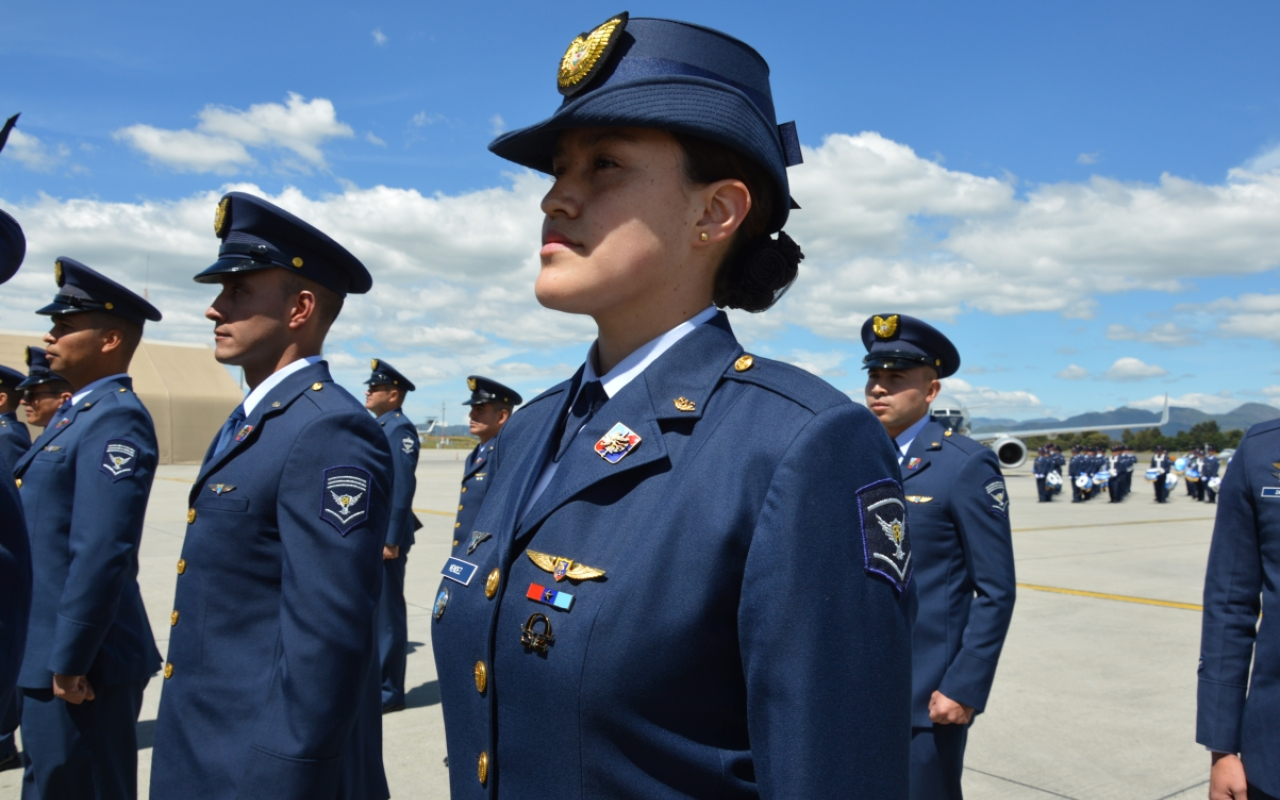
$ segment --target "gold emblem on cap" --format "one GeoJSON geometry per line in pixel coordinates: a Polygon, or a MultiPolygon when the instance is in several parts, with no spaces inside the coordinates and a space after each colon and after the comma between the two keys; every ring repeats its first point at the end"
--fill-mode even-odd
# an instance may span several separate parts
{"type": "Polygon", "coordinates": [[[935,366],[940,367],[942,363],[940,359],[935,359],[935,366]]]}
{"type": "Polygon", "coordinates": [[[899,320],[899,315],[891,315],[885,319],[879,316],[874,316],[872,322],[873,331],[878,338],[886,339],[894,335],[897,331],[899,320]]]}
{"type": "Polygon", "coordinates": [[[371,370],[378,370],[378,359],[374,358],[375,359],[371,359],[371,370]]]}
{"type": "Polygon", "coordinates": [[[696,403],[682,396],[677,398],[673,402],[675,407],[678,411],[685,412],[692,412],[696,410],[696,403]]]}
{"type": "Polygon", "coordinates": [[[298,257],[294,257],[291,262],[295,268],[301,268],[304,264],[303,258],[298,257]]]}
{"type": "Polygon", "coordinates": [[[112,310],[114,309],[114,305],[110,302],[106,302],[105,305],[105,309],[108,310],[112,310]]]}
{"type": "Polygon", "coordinates": [[[60,260],[55,260],[55,269],[54,271],[56,284],[60,287],[63,285],[63,268],[60,260]]]}
{"type": "Polygon", "coordinates": [[[744,372],[752,368],[754,361],[753,356],[745,354],[735,361],[734,366],[735,371],[740,372],[744,372]]]}
{"type": "Polygon", "coordinates": [[[473,392],[477,390],[477,383],[475,379],[469,377],[467,380],[467,385],[469,390],[473,392]]]}
{"type": "Polygon", "coordinates": [[[215,235],[222,239],[226,234],[229,221],[229,210],[230,198],[224,196],[219,203],[215,211],[214,226],[215,235]]]}
{"type": "Polygon", "coordinates": [[[608,20],[588,33],[581,34],[574,39],[565,52],[560,63],[557,79],[559,88],[563,93],[568,93],[587,79],[605,54],[616,32],[625,28],[627,17],[625,12],[608,20]]]}

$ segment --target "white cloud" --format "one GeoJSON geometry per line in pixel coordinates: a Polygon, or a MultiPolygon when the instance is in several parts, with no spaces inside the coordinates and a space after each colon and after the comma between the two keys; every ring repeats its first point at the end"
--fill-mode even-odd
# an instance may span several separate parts
{"type": "Polygon", "coordinates": [[[501,134],[505,131],[505,120],[499,115],[495,114],[489,119],[492,136],[497,136],[501,134]]]}
{"type": "Polygon", "coordinates": [[[975,386],[960,378],[952,377],[942,380],[942,392],[935,406],[945,405],[948,400],[953,398],[964,404],[971,412],[980,411],[979,416],[989,416],[995,413],[1033,410],[1042,408],[1043,404],[1036,395],[1025,391],[1004,391],[982,386],[975,386]]]}
{"type": "Polygon", "coordinates": [[[326,164],[320,146],[329,139],[353,137],[354,133],[350,126],[337,120],[333,103],[323,97],[308,101],[296,93],[290,93],[284,104],[274,103],[255,104],[244,110],[209,105],[198,113],[199,122],[194,130],[167,130],[143,124],[133,125],[117,131],[114,135],[145,154],[154,162],[179,171],[204,172],[227,175],[236,173],[253,164],[248,147],[288,150],[302,160],[285,163],[295,169],[324,168],[326,164]]]}
{"type": "Polygon", "coordinates": [[[1157,365],[1146,363],[1137,358],[1131,357],[1123,357],[1116,360],[1110,368],[1102,374],[1101,379],[1118,382],[1139,381],[1163,376],[1168,374],[1167,370],[1157,365]]]}
{"type": "Polygon", "coordinates": [[[1098,163],[1100,153],[1095,152],[1093,153],[1082,153],[1077,156],[1076,161],[1078,164],[1085,165],[1090,165],[1098,163]]]}
{"type": "Polygon", "coordinates": [[[365,139],[372,144],[382,147],[386,147],[386,142],[378,137],[370,131],[365,134],[365,139]]]}
{"type": "Polygon", "coordinates": [[[1195,330],[1172,323],[1164,323],[1153,326],[1146,331],[1138,331],[1122,324],[1109,324],[1106,334],[1108,339],[1122,341],[1136,341],[1153,344],[1163,347],[1182,347],[1199,343],[1195,330]]]}
{"type": "Polygon", "coordinates": [[[780,360],[790,363],[815,375],[827,377],[837,377],[844,376],[847,372],[839,367],[849,358],[849,353],[844,350],[835,350],[823,352],[815,352],[803,350],[793,350],[789,355],[783,356],[780,360]]]}
{"type": "Polygon", "coordinates": [[[1055,374],[1055,377],[1067,380],[1079,380],[1088,377],[1089,373],[1084,367],[1072,364],[1055,374]]]}
{"type": "Polygon", "coordinates": [[[1224,298],[1203,304],[1182,304],[1175,309],[1182,312],[1196,312],[1206,314],[1216,320],[1216,332],[1222,336],[1256,338],[1280,342],[1280,294],[1247,293],[1235,298],[1224,298]]]}
{"type": "Polygon", "coordinates": [[[372,37],[376,45],[381,46],[385,45],[389,38],[379,29],[374,29],[371,34],[372,37]]]}
{"type": "Polygon", "coordinates": [[[1256,156],[1245,163],[1242,168],[1251,172],[1271,172],[1280,170],[1280,145],[1272,145],[1262,151],[1256,156]]]}
{"type": "Polygon", "coordinates": [[[60,144],[50,147],[33,135],[25,133],[19,129],[15,128],[10,131],[9,139],[1,155],[12,158],[33,171],[49,172],[69,156],[70,152],[66,145],[60,144]]]}
{"type": "Polygon", "coordinates": [[[429,115],[425,110],[419,112],[412,117],[412,123],[418,127],[423,127],[447,121],[447,117],[438,113],[429,115]]]}
{"type": "MultiPolygon", "coordinates": [[[[1175,397],[1169,397],[1170,406],[1193,408],[1209,414],[1220,414],[1232,411],[1242,404],[1240,400],[1233,397],[1230,392],[1225,391],[1218,394],[1190,393],[1175,397]]],[[[1165,395],[1159,395],[1143,400],[1127,403],[1131,407],[1158,412],[1163,410],[1165,399],[1165,395]]]]}

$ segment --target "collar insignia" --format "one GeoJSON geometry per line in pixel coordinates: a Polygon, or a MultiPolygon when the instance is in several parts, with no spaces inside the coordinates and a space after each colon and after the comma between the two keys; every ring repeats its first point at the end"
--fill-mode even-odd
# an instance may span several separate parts
{"type": "Polygon", "coordinates": [[[872,326],[874,332],[877,337],[883,339],[887,339],[893,336],[897,331],[899,320],[899,315],[891,315],[885,319],[879,316],[874,316],[872,326]]]}
{"type": "Polygon", "coordinates": [[[605,63],[613,47],[625,29],[628,19],[627,11],[611,18],[588,33],[579,34],[569,45],[560,63],[557,76],[558,91],[567,97],[576,94],[586,88],[598,73],[597,67],[605,63]]]}
{"type": "Polygon", "coordinates": [[[61,446],[53,445],[49,445],[42,448],[47,452],[56,452],[63,448],[61,446]]]}
{"type": "Polygon", "coordinates": [[[603,458],[611,464],[616,464],[624,458],[638,446],[642,440],[640,436],[632,431],[622,423],[618,421],[594,446],[595,451],[603,458]]]}
{"type": "Polygon", "coordinates": [[[239,442],[244,440],[251,432],[255,426],[246,424],[237,433],[235,437],[235,441],[239,442]]]}
{"type": "Polygon", "coordinates": [[[675,407],[678,411],[685,412],[694,412],[696,409],[696,403],[688,398],[682,396],[677,398],[673,402],[675,407]]]}
{"type": "Polygon", "coordinates": [[[921,464],[921,459],[917,457],[911,459],[908,463],[908,470],[914,470],[921,464]]]}
{"type": "Polygon", "coordinates": [[[55,429],[60,429],[65,426],[71,423],[70,417],[65,417],[56,424],[55,429]]]}
{"type": "Polygon", "coordinates": [[[236,487],[232,485],[221,483],[216,484],[209,484],[208,487],[215,495],[219,495],[233,491],[236,487]]]}
{"type": "Polygon", "coordinates": [[[473,530],[470,542],[466,551],[468,555],[471,555],[481,543],[491,538],[492,534],[490,533],[477,530],[473,530]]]}
{"type": "Polygon", "coordinates": [[[578,581],[602,578],[606,575],[605,570],[587,566],[572,560],[527,549],[526,554],[531,561],[541,569],[552,574],[557,583],[567,578],[572,581],[578,581]]]}

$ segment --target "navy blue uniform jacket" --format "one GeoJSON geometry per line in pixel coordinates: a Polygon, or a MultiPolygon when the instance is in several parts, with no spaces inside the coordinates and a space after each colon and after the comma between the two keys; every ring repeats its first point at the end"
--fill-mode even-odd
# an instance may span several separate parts
{"type": "Polygon", "coordinates": [[[8,464],[13,465],[29,450],[32,442],[27,426],[18,420],[15,412],[7,412],[0,415],[0,453],[8,464]]]}
{"type": "Polygon", "coordinates": [[[24,650],[29,616],[32,584],[29,542],[20,495],[12,476],[12,463],[0,453],[0,709],[7,708],[16,684],[24,650]]]}
{"type": "Polygon", "coordinates": [[[935,690],[980,712],[985,708],[1014,606],[1016,589],[1007,492],[997,459],[992,450],[961,435],[944,436],[945,427],[932,421],[914,439],[902,463],[903,488],[906,495],[919,607],[913,637],[914,681],[911,724],[916,727],[932,727],[928,712],[929,699],[935,690]]]}
{"type": "Polygon", "coordinates": [[[1272,796],[1280,795],[1280,658],[1280,574],[1280,479],[1274,462],[1280,461],[1280,419],[1255,425],[1247,432],[1222,479],[1205,585],[1198,689],[1197,742],[1215,751],[1241,754],[1249,782],[1272,796]],[[1273,610],[1258,619],[1264,606],[1273,610]]]}
{"type": "Polygon", "coordinates": [[[459,501],[459,507],[455,523],[455,551],[459,546],[464,550],[469,547],[474,524],[493,479],[490,468],[497,440],[494,438],[474,448],[467,458],[459,501]]]}
{"type": "Polygon", "coordinates": [[[332,382],[326,363],[316,363],[285,378],[256,405],[237,438],[219,454],[208,453],[190,494],[187,530],[179,566],[166,673],[155,735],[150,797],[158,800],[231,798],[318,799],[388,797],[381,757],[380,683],[375,624],[392,487],[391,458],[383,431],[359,402],[332,382]]]}
{"type": "Polygon", "coordinates": [[[144,679],[157,672],[160,658],[137,584],[138,550],[158,453],[152,420],[132,389],[131,380],[122,377],[99,386],[71,408],[58,414],[15,467],[31,539],[34,586],[28,636],[19,682],[23,688],[50,689],[53,674],[86,675],[93,686],[107,686],[144,679]]]}
{"type": "Polygon", "coordinates": [[[560,384],[525,406],[504,428],[495,454],[498,483],[487,495],[475,529],[493,534],[465,559],[478,567],[468,585],[444,579],[451,596],[432,630],[447,736],[452,798],[558,798],[907,798],[909,773],[910,597],[869,571],[864,529],[876,535],[870,546],[884,556],[882,520],[865,510],[873,501],[902,509],[893,448],[881,425],[867,410],[805,371],[759,358],[742,373],[733,367],[742,352],[723,313],[689,333],[604,404],[573,441],[553,480],[522,519],[519,513],[542,470],[579,378],[560,384]],[[529,558],[534,550],[607,571],[602,579],[557,581],[529,558]],[[593,446],[619,421],[642,438],[638,446],[615,464],[602,459],[593,446]],[[521,646],[521,627],[535,611],[550,615],[555,639],[545,656],[521,646]],[[568,612],[526,599],[531,583],[574,595],[568,612]]]}
{"type": "Polygon", "coordinates": [[[385,435],[392,455],[394,482],[386,540],[386,544],[407,549],[415,543],[415,531],[422,526],[413,511],[412,505],[416,488],[416,469],[418,462],[420,443],[416,428],[400,410],[394,410],[381,415],[377,420],[385,435]]]}

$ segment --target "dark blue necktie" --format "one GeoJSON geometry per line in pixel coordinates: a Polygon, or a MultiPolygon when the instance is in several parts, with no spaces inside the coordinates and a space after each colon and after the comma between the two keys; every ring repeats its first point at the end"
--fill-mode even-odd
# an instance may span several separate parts
{"type": "Polygon", "coordinates": [[[238,405],[233,411],[225,423],[220,432],[214,452],[215,456],[221,452],[230,445],[237,431],[246,418],[246,416],[243,405],[238,405]]]}
{"type": "Polygon", "coordinates": [[[565,422],[559,445],[554,461],[558,462],[563,456],[576,435],[592,418],[609,398],[598,380],[583,385],[575,401],[565,422]]]}

